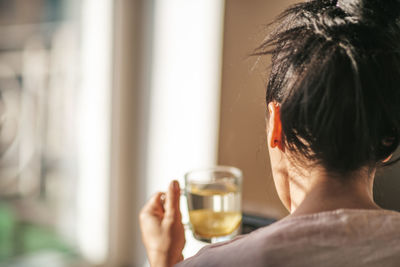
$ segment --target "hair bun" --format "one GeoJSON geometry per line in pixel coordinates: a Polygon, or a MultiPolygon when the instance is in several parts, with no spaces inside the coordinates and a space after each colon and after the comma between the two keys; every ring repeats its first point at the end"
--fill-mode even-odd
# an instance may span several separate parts
{"type": "Polygon", "coordinates": [[[400,17],[400,0],[337,0],[336,5],[338,7],[351,16],[355,16],[360,20],[366,23],[370,23],[377,24],[384,23],[393,22],[400,17]]]}

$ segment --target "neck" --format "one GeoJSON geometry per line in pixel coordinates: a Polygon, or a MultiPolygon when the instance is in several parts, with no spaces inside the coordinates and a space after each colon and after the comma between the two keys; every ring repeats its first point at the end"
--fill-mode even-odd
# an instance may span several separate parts
{"type": "Polygon", "coordinates": [[[305,177],[289,178],[290,190],[290,206],[291,216],[295,216],[314,213],[339,209],[380,209],[373,200],[373,182],[375,173],[370,173],[363,171],[344,177],[340,177],[324,174],[318,171],[314,171],[305,177]],[[308,181],[301,183],[298,181],[308,181]]]}

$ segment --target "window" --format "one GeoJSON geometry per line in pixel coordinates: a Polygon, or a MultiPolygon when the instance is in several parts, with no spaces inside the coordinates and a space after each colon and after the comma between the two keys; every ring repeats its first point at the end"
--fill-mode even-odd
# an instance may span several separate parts
{"type": "Polygon", "coordinates": [[[87,0],[83,1],[57,0],[0,1],[0,59],[1,127],[0,142],[1,146],[0,213],[0,224],[7,226],[0,229],[0,261],[23,266],[57,266],[59,262],[80,260],[79,254],[90,263],[102,263],[107,256],[108,234],[108,199],[110,128],[111,56],[112,0],[87,0]]]}

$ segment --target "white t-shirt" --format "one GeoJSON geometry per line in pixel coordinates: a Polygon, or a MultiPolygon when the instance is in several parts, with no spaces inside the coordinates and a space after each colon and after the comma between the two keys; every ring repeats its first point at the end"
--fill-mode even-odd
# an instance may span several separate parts
{"type": "Polygon", "coordinates": [[[239,236],[231,241],[209,245],[200,250],[196,255],[179,263],[174,266],[183,267],[205,266],[209,267],[224,266],[234,267],[239,266],[259,267],[274,266],[294,266],[298,267],[307,266],[324,266],[328,267],[347,266],[356,267],[360,266],[367,267],[375,266],[394,267],[400,266],[400,213],[386,210],[363,210],[341,209],[337,210],[293,217],[287,217],[275,223],[246,235],[239,236]]]}

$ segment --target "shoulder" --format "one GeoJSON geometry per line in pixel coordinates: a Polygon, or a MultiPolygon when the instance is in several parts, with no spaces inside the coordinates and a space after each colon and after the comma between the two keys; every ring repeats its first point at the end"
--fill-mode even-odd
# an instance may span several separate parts
{"type": "MultiPolygon", "coordinates": [[[[333,258],[340,260],[347,261],[352,252],[361,255],[379,254],[379,247],[386,248],[392,242],[400,241],[400,213],[389,211],[341,210],[331,211],[295,217],[288,217],[266,227],[258,229],[250,234],[238,237],[230,241],[206,246],[194,256],[182,262],[179,266],[249,266],[249,262],[253,266],[299,266],[303,263],[309,266],[321,264],[320,259],[333,258]]],[[[394,249],[392,255],[400,252],[394,249]]]]}
{"type": "Polygon", "coordinates": [[[286,220],[281,220],[270,225],[259,229],[247,235],[240,235],[232,240],[215,244],[212,244],[202,248],[197,254],[176,265],[180,267],[184,267],[207,266],[211,267],[216,266],[249,266],[249,262],[253,262],[251,266],[257,266],[258,258],[265,253],[265,244],[269,243],[273,237],[271,236],[276,236],[280,231],[280,227],[287,224],[286,220]]]}

